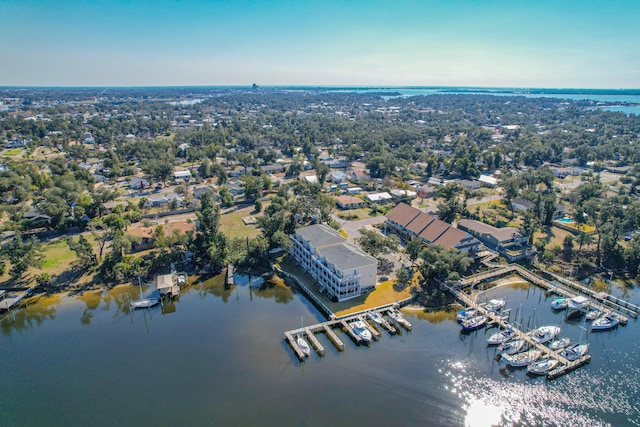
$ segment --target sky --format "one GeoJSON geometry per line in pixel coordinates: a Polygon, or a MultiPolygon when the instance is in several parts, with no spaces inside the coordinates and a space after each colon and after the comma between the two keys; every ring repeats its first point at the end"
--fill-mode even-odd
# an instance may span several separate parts
{"type": "Polygon", "coordinates": [[[640,1],[636,0],[512,0],[508,1],[350,0],[234,1],[123,0],[0,0],[0,86],[93,86],[252,85],[428,86],[539,87],[562,88],[640,88],[640,1]]]}

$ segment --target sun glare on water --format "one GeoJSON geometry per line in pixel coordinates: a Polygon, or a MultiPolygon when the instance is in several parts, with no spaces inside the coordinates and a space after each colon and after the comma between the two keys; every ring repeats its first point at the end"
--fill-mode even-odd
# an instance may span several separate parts
{"type": "Polygon", "coordinates": [[[486,427],[499,426],[501,423],[502,416],[504,412],[504,408],[479,400],[475,400],[468,406],[465,418],[465,427],[486,427]]]}

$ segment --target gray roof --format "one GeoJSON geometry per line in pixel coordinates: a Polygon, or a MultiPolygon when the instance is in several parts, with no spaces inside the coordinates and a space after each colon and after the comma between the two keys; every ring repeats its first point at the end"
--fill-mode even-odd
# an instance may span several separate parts
{"type": "Polygon", "coordinates": [[[345,272],[362,267],[377,264],[377,260],[354,246],[346,243],[342,243],[323,247],[317,249],[317,252],[337,268],[345,272]]]}
{"type": "Polygon", "coordinates": [[[346,240],[339,232],[324,224],[316,224],[295,230],[296,234],[300,235],[303,239],[310,242],[310,244],[316,248],[345,242],[346,240]]]}

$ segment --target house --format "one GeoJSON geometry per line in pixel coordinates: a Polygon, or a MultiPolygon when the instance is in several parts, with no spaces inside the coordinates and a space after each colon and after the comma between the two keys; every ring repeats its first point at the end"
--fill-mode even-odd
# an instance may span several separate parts
{"type": "Polygon", "coordinates": [[[349,195],[345,195],[337,197],[336,202],[338,208],[344,210],[351,209],[355,209],[363,207],[365,203],[362,199],[349,195]]]}
{"type": "Polygon", "coordinates": [[[149,188],[150,184],[149,181],[144,178],[140,177],[133,177],[129,182],[129,188],[138,190],[139,189],[144,189],[149,188]]]}
{"type": "Polygon", "coordinates": [[[363,170],[353,170],[347,174],[348,178],[353,181],[357,183],[363,183],[368,182],[372,179],[370,175],[367,171],[363,170]]]}
{"type": "Polygon", "coordinates": [[[178,207],[182,207],[183,200],[182,200],[181,196],[175,193],[166,193],[164,194],[159,194],[150,196],[147,201],[147,205],[150,207],[157,207],[164,206],[168,205],[174,201],[175,201],[178,207]]]}
{"type": "Polygon", "coordinates": [[[268,175],[272,175],[278,173],[282,173],[285,171],[285,167],[281,164],[277,163],[279,164],[274,164],[264,165],[260,166],[260,169],[268,175]]]}
{"type": "Polygon", "coordinates": [[[475,237],[491,249],[496,251],[507,258],[511,262],[532,256],[535,252],[528,243],[528,237],[524,235],[517,229],[513,227],[509,227],[497,228],[479,221],[466,219],[462,219],[457,224],[458,228],[467,232],[475,237]]]}
{"type": "Polygon", "coordinates": [[[512,200],[511,204],[514,210],[516,211],[523,212],[527,212],[535,208],[536,204],[532,202],[524,199],[518,198],[516,198],[512,200]]]}
{"type": "Polygon", "coordinates": [[[415,199],[417,196],[417,192],[409,190],[408,190],[395,189],[390,191],[390,193],[393,198],[398,200],[406,197],[410,199],[415,199]]]}
{"type": "Polygon", "coordinates": [[[315,184],[319,182],[318,177],[315,175],[306,175],[305,177],[304,175],[304,180],[309,184],[315,184]]]}
{"type": "Polygon", "coordinates": [[[385,192],[382,192],[378,193],[372,193],[365,196],[366,199],[372,203],[383,204],[391,202],[393,198],[389,193],[385,192]]]}
{"type": "Polygon", "coordinates": [[[421,186],[417,188],[417,195],[421,198],[423,199],[432,197],[436,192],[435,187],[426,185],[427,186],[421,186]]]}
{"type": "Polygon", "coordinates": [[[28,221],[28,228],[36,228],[48,226],[53,218],[34,209],[28,211],[23,214],[22,218],[28,221]]]}
{"type": "Polygon", "coordinates": [[[233,181],[226,184],[227,187],[229,188],[229,192],[234,196],[236,196],[244,194],[245,190],[241,183],[237,181],[233,181]]]}
{"type": "Polygon", "coordinates": [[[332,171],[328,176],[328,180],[337,184],[339,184],[346,180],[346,175],[344,172],[340,171],[332,171]]]}
{"type": "Polygon", "coordinates": [[[180,180],[188,181],[190,180],[192,176],[190,171],[188,170],[184,170],[180,171],[175,171],[174,174],[174,179],[177,180],[182,179],[180,180]]]}
{"type": "Polygon", "coordinates": [[[498,184],[498,179],[492,176],[488,175],[482,175],[478,178],[478,183],[479,181],[480,185],[488,188],[493,188],[497,186],[498,184]]]}
{"type": "Polygon", "coordinates": [[[480,251],[481,246],[481,242],[471,235],[436,217],[404,203],[400,203],[386,215],[385,227],[390,231],[396,234],[402,239],[407,242],[415,238],[420,238],[424,245],[432,244],[439,245],[447,249],[455,249],[472,254],[480,251]]]}
{"type": "Polygon", "coordinates": [[[560,204],[556,204],[555,210],[553,216],[553,220],[565,218],[567,215],[567,207],[564,205],[560,204]]]}
{"type": "Polygon", "coordinates": [[[291,237],[293,244],[290,253],[303,269],[307,271],[319,284],[321,292],[326,292],[328,296],[336,299],[341,302],[361,295],[376,288],[377,260],[353,245],[346,243],[346,239],[337,231],[323,224],[317,224],[297,229],[291,237]]]}
{"type": "Polygon", "coordinates": [[[457,182],[464,188],[468,190],[475,190],[480,188],[481,184],[479,181],[475,180],[458,180],[457,182]]]}
{"type": "Polygon", "coordinates": [[[201,199],[205,194],[209,193],[213,193],[214,191],[211,187],[205,186],[198,186],[200,187],[195,187],[193,191],[194,197],[197,199],[201,199]]]}
{"type": "Polygon", "coordinates": [[[351,195],[355,194],[359,194],[362,192],[362,188],[360,187],[350,187],[346,189],[346,193],[351,195]]]}

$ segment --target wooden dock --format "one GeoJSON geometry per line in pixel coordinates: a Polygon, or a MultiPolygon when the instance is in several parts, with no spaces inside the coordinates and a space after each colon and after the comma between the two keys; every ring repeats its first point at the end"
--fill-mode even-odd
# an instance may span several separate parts
{"type": "Polygon", "coordinates": [[[234,267],[232,264],[228,264],[226,272],[225,283],[225,287],[230,287],[235,285],[234,272],[234,267]]]}
{"type": "MultiPolygon", "coordinates": [[[[297,357],[302,361],[306,357],[294,339],[299,335],[305,336],[320,356],[325,355],[325,349],[315,335],[323,332],[338,351],[344,351],[345,345],[335,332],[334,328],[340,329],[346,334],[358,345],[370,345],[368,341],[364,340],[355,333],[349,322],[360,320],[364,323],[376,341],[381,337],[381,332],[370,323],[366,317],[369,310],[347,315],[337,319],[333,319],[313,325],[284,332],[285,339],[293,350],[297,357]]],[[[391,304],[379,308],[375,310],[382,315],[397,310],[396,304],[391,304]]],[[[383,327],[390,335],[396,332],[393,326],[389,322],[387,327],[383,327]]],[[[405,319],[403,327],[411,331],[411,323],[405,319]]]]}

